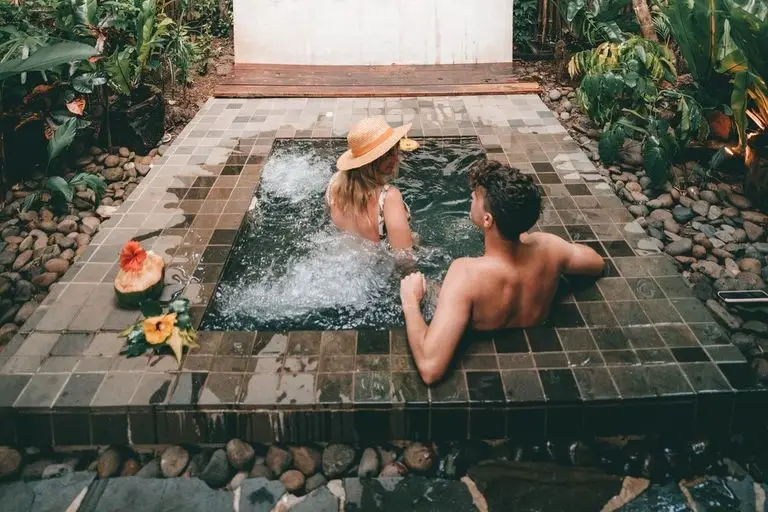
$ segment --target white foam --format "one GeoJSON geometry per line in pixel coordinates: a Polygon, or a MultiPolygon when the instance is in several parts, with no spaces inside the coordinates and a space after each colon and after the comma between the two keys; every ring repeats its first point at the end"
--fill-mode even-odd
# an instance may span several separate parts
{"type": "Polygon", "coordinates": [[[307,199],[314,198],[325,190],[332,173],[327,159],[318,158],[313,152],[279,151],[270,156],[263,170],[260,186],[263,192],[275,197],[286,199],[293,203],[297,203],[307,199]]]}

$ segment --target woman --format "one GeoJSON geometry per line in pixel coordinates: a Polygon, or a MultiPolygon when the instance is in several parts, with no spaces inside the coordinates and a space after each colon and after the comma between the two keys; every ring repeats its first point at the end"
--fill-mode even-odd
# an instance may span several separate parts
{"type": "Polygon", "coordinates": [[[383,118],[367,118],[354,125],[347,136],[349,149],[337,161],[337,171],[332,177],[326,192],[326,199],[333,222],[341,230],[351,232],[374,242],[386,241],[393,250],[405,250],[413,247],[413,238],[409,224],[410,214],[399,190],[388,183],[397,175],[400,161],[400,142],[406,135],[412,124],[408,124],[392,129],[383,118]]]}

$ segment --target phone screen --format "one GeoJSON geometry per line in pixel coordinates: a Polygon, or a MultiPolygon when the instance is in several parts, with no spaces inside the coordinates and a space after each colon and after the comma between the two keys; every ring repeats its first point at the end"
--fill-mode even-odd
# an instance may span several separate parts
{"type": "Polygon", "coordinates": [[[768,297],[768,295],[765,291],[755,290],[753,291],[726,291],[720,292],[720,296],[724,299],[763,299],[768,297]]]}

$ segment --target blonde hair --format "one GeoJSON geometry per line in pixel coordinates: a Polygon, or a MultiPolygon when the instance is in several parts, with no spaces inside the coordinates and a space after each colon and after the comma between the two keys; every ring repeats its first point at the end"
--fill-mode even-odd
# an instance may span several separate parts
{"type": "Polygon", "coordinates": [[[382,186],[397,175],[397,166],[391,174],[380,173],[382,163],[399,150],[396,144],[392,149],[371,163],[355,169],[344,171],[337,171],[332,177],[326,190],[326,202],[328,206],[335,205],[344,213],[351,211],[363,215],[366,211],[367,203],[371,193],[378,187],[382,186]]]}

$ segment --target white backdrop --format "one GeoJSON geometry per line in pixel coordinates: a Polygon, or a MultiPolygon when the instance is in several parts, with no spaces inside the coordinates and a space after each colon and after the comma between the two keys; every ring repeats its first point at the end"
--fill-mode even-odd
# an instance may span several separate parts
{"type": "Polygon", "coordinates": [[[235,59],[237,63],[302,64],[311,65],[467,64],[483,62],[508,62],[512,60],[513,0],[234,0],[235,59]]]}

